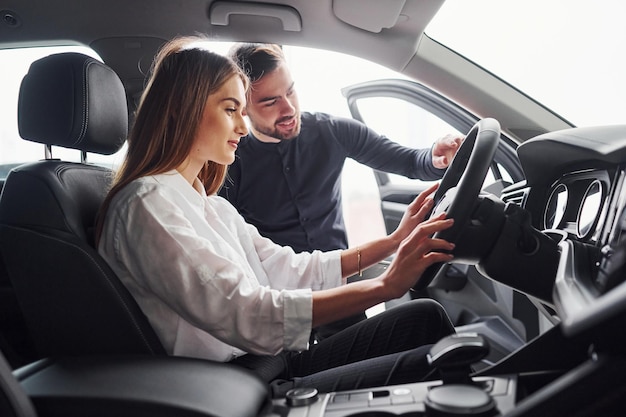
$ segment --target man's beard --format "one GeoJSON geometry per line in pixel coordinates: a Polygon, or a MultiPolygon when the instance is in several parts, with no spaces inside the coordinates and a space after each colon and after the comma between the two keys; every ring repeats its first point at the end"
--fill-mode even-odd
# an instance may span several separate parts
{"type": "MultiPolygon", "coordinates": [[[[260,133],[267,136],[280,140],[289,140],[293,139],[299,135],[301,130],[300,116],[299,113],[296,117],[296,125],[295,129],[287,133],[282,133],[279,128],[274,125],[270,127],[260,126],[254,123],[254,122],[251,118],[250,120],[253,128],[260,133]]],[[[275,123],[281,123],[284,120],[280,120],[275,123]]]]}

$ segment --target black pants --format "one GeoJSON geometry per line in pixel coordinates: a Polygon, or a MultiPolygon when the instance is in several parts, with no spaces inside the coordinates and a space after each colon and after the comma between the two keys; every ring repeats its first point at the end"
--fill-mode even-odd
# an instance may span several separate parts
{"type": "Polygon", "coordinates": [[[266,356],[246,355],[235,360],[231,363],[253,370],[271,385],[273,397],[283,397],[288,390],[298,387],[315,387],[321,392],[340,391],[421,381],[433,372],[425,359],[431,345],[443,337],[454,332],[454,328],[443,308],[435,300],[419,299],[404,303],[354,325],[310,346],[309,350],[301,352],[284,352],[276,356],[266,356]]]}

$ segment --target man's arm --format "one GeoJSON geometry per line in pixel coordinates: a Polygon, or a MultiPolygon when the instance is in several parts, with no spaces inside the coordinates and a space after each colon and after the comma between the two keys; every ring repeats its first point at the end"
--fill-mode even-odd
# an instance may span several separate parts
{"type": "MultiPolygon", "coordinates": [[[[408,178],[430,181],[440,179],[446,170],[435,166],[433,147],[421,149],[406,147],[376,132],[362,123],[354,119],[331,117],[329,123],[331,134],[343,148],[347,156],[373,169],[404,176],[408,178]]],[[[446,155],[451,159],[448,151],[446,155]]],[[[441,166],[440,162],[436,163],[441,166]]]]}

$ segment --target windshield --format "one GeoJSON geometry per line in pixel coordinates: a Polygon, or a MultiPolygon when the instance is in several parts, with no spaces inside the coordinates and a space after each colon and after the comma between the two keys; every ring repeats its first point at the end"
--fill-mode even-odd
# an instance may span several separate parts
{"type": "Polygon", "coordinates": [[[626,11],[626,3],[622,0],[601,0],[593,2],[585,0],[528,0],[519,2],[496,0],[447,0],[426,30],[427,35],[463,55],[511,84],[577,126],[626,123],[626,60],[623,55],[626,38],[623,22],[626,11]]]}

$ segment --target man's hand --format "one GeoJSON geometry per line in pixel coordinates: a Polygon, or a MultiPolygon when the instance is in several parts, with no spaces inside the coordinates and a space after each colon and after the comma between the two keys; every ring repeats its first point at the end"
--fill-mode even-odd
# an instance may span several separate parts
{"type": "Polygon", "coordinates": [[[448,167],[454,156],[460,147],[465,137],[461,135],[448,134],[435,142],[432,148],[432,158],[433,166],[438,169],[443,169],[448,167]]]}

